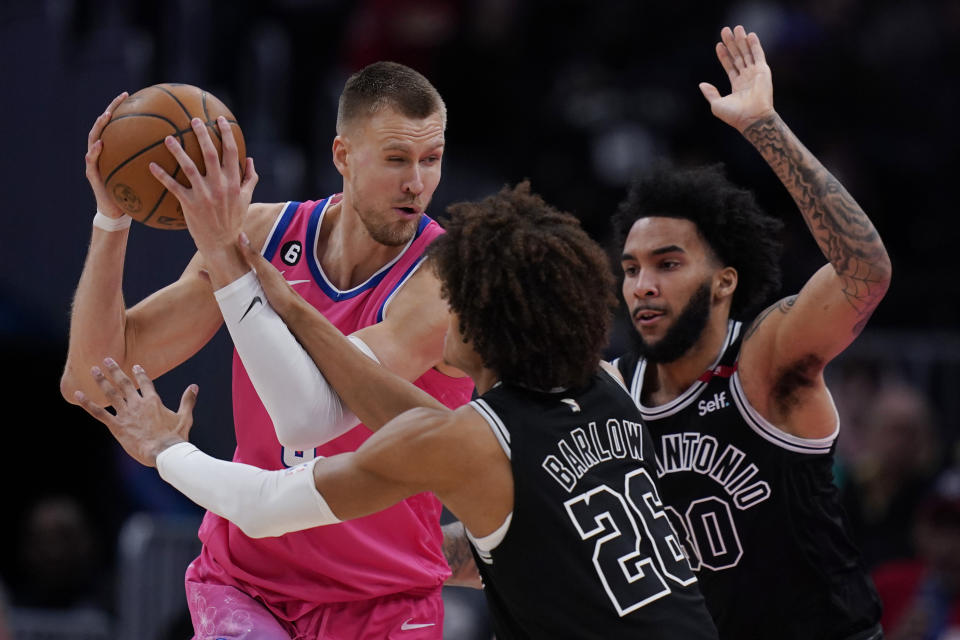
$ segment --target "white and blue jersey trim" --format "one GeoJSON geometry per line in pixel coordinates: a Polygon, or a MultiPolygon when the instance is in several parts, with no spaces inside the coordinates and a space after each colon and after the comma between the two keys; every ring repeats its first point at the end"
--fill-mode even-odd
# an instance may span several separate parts
{"type": "MultiPolygon", "coordinates": [[[[317,202],[309,214],[303,249],[309,270],[317,286],[332,300],[339,301],[352,298],[377,286],[406,252],[432,220],[427,215],[422,215],[417,229],[414,235],[400,253],[363,283],[349,290],[341,291],[327,279],[317,259],[317,245],[319,241],[319,232],[323,217],[331,201],[330,197],[317,202]]],[[[268,240],[262,253],[267,260],[273,259],[298,207],[303,203],[291,201],[287,203],[269,235],[268,240]]],[[[417,265],[413,265],[403,277],[401,283],[407,280],[417,265]]],[[[386,307],[379,311],[381,318],[386,307]]],[[[399,289],[400,283],[394,289],[399,289]]]]}
{"type": "MultiPolygon", "coordinates": [[[[295,213],[302,202],[288,201],[284,206],[280,214],[275,221],[271,231],[267,234],[267,239],[261,253],[267,261],[271,261],[279,248],[280,242],[291,222],[295,213]]],[[[318,204],[318,206],[324,204],[325,200],[318,204]]]]}
{"type": "Polygon", "coordinates": [[[423,263],[426,256],[422,254],[408,269],[406,273],[401,278],[393,287],[389,294],[380,307],[377,314],[377,322],[382,322],[387,312],[387,308],[401,288],[412,276],[423,263]]]}
{"type": "Polygon", "coordinates": [[[339,290],[327,279],[317,259],[316,247],[319,240],[319,230],[329,202],[329,197],[323,207],[316,207],[311,215],[308,225],[306,239],[312,242],[307,257],[310,270],[319,288],[330,298],[335,301],[339,301],[349,299],[377,286],[406,252],[431,220],[426,215],[422,216],[417,231],[400,253],[392,260],[386,264],[367,280],[354,288],[344,291],[339,290]]]}

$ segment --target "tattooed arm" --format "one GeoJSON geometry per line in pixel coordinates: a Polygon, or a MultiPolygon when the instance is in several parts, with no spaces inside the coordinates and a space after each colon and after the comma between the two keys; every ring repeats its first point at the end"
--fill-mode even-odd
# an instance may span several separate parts
{"type": "Polygon", "coordinates": [[[482,584],[474,558],[470,550],[470,545],[463,525],[458,521],[442,526],[444,538],[443,544],[444,554],[452,572],[451,576],[446,581],[445,586],[455,586],[477,588],[482,588],[482,584]]]}
{"type": "Polygon", "coordinates": [[[724,28],[716,48],[718,57],[731,82],[731,94],[722,97],[714,86],[704,82],[699,85],[715,116],[739,130],[754,145],[790,193],[828,263],[815,273],[797,295],[779,302],[758,317],[748,332],[741,360],[754,377],[751,402],[760,397],[758,410],[774,422],[800,425],[790,431],[805,437],[822,437],[832,432],[836,425],[822,379],[822,368],[856,338],[889,287],[891,264],[874,225],[851,196],[798,139],[774,110],[771,74],[757,36],[739,26],[732,30],[724,28]],[[816,420],[807,414],[810,402],[818,404],[816,420]],[[767,396],[770,401],[765,404],[761,396],[767,396]]]}

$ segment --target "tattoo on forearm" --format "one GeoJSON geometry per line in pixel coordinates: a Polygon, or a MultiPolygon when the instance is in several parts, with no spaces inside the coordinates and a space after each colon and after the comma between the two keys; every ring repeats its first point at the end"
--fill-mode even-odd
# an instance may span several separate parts
{"type": "Polygon", "coordinates": [[[753,123],[743,134],[760,152],[786,187],[798,206],[807,225],[821,249],[843,282],[843,294],[859,316],[853,332],[859,332],[887,289],[889,278],[889,262],[886,252],[875,228],[861,208],[844,188],[797,139],[777,115],[753,123]]]}
{"type": "Polygon", "coordinates": [[[448,582],[454,585],[480,587],[479,573],[472,555],[463,525],[459,521],[442,526],[444,535],[443,546],[444,555],[451,569],[452,575],[448,582]]]}
{"type": "Polygon", "coordinates": [[[798,296],[792,295],[781,300],[768,307],[756,317],[744,334],[744,341],[748,340],[756,331],[768,315],[777,310],[784,314],[788,313],[795,303],[798,296]]]}

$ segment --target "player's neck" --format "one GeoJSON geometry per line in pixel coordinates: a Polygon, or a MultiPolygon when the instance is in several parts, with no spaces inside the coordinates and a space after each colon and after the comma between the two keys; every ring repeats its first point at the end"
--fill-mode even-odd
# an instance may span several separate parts
{"type": "Polygon", "coordinates": [[[342,291],[351,289],[363,283],[404,250],[405,245],[395,246],[384,245],[374,240],[350,204],[344,199],[337,203],[330,205],[324,215],[317,245],[317,258],[326,276],[334,286],[342,291]]]}
{"type": "Polygon", "coordinates": [[[482,368],[476,371],[466,371],[474,382],[477,394],[480,395],[488,391],[498,382],[500,378],[498,374],[492,370],[487,368],[482,368]]]}
{"type": "Polygon", "coordinates": [[[713,314],[696,343],[681,357],[671,363],[654,363],[647,367],[643,388],[643,402],[649,406],[658,406],[671,401],[687,390],[718,358],[726,338],[728,319],[725,314],[713,314]]]}

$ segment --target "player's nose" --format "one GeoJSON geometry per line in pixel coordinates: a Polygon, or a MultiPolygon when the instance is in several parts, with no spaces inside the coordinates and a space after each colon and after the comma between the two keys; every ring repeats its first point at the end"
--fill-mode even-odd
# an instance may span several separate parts
{"type": "Polygon", "coordinates": [[[654,274],[645,269],[640,271],[640,273],[636,279],[634,285],[634,295],[639,298],[645,298],[656,297],[660,295],[659,284],[654,274]]]}
{"type": "Polygon", "coordinates": [[[411,170],[405,178],[403,186],[404,192],[411,193],[418,196],[424,189],[424,182],[421,173],[421,169],[418,163],[413,163],[411,170]]]}

